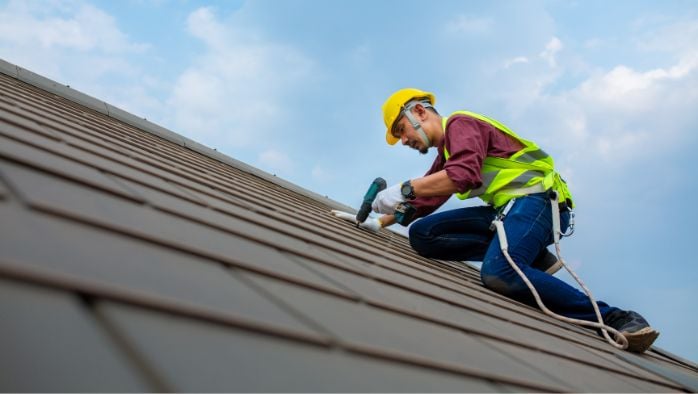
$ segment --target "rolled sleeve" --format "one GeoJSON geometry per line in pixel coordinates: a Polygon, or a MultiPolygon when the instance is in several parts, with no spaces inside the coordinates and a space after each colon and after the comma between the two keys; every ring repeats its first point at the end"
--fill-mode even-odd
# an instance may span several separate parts
{"type": "MultiPolygon", "coordinates": [[[[416,210],[414,219],[425,216],[433,212],[446,202],[451,196],[447,195],[448,196],[418,197],[410,201],[410,203],[416,210]]],[[[424,176],[427,176],[442,170],[444,167],[445,159],[444,161],[442,148],[439,148],[439,153],[432,164],[430,169],[426,172],[424,176]]]]}
{"type": "Polygon", "coordinates": [[[449,120],[447,125],[448,131],[446,135],[445,147],[451,155],[444,165],[445,171],[460,193],[475,189],[482,185],[481,169],[486,156],[490,133],[482,132],[481,128],[486,126],[472,118],[463,116],[458,116],[449,120]]]}

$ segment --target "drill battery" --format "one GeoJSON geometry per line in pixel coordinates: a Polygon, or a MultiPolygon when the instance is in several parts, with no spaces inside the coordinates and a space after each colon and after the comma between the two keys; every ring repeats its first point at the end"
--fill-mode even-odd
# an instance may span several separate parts
{"type": "Polygon", "coordinates": [[[416,209],[411,204],[407,202],[403,202],[397,206],[394,215],[396,222],[406,227],[414,218],[415,212],[416,214],[416,209]]]}

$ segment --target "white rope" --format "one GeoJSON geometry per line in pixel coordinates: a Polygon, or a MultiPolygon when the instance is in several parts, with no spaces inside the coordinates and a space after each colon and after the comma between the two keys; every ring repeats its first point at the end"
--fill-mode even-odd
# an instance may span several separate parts
{"type": "MultiPolygon", "coordinates": [[[[562,321],[574,324],[600,329],[607,342],[616,348],[624,350],[628,348],[628,342],[624,335],[612,327],[605,325],[597,304],[591,293],[581,280],[565,262],[562,258],[559,243],[561,233],[560,229],[559,208],[557,200],[557,194],[555,198],[551,198],[553,221],[553,229],[554,241],[557,258],[564,267],[580,285],[591,302],[595,312],[597,322],[583,320],[571,318],[557,314],[548,309],[543,303],[536,289],[527,277],[515,263],[508,252],[508,246],[502,218],[498,216],[493,222],[496,229],[500,243],[501,249],[503,253],[510,265],[526,284],[534,297],[539,308],[547,315],[562,321]],[[608,332],[614,335],[615,339],[613,339],[609,336],[608,332]]],[[[514,204],[512,199],[509,204],[514,204]]],[[[507,212],[506,208],[503,212],[507,212]]]]}

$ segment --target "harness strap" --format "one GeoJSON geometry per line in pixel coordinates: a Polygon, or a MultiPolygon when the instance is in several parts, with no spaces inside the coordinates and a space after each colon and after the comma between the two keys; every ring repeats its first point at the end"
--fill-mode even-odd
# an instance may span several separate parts
{"type": "Polygon", "coordinates": [[[597,304],[591,293],[581,280],[565,262],[562,258],[559,244],[560,236],[563,235],[560,230],[560,213],[557,192],[552,192],[551,197],[553,235],[557,258],[563,266],[577,282],[582,288],[592,304],[597,320],[596,322],[570,318],[558,314],[548,309],[543,303],[537,291],[531,282],[516,264],[508,253],[508,244],[504,227],[503,220],[511,207],[515,199],[510,200],[503,210],[497,216],[490,227],[496,229],[502,252],[512,268],[521,278],[525,283],[531,292],[539,308],[547,315],[562,321],[574,324],[600,329],[607,342],[616,348],[625,350],[628,346],[628,340],[624,335],[615,329],[605,324],[601,315],[597,304]],[[608,333],[609,331],[614,336],[613,340],[608,333]]]}
{"type": "Polygon", "coordinates": [[[538,193],[545,192],[546,190],[542,182],[540,182],[533,185],[527,187],[517,188],[509,188],[500,190],[499,193],[503,192],[509,194],[516,194],[525,195],[538,193]]]}

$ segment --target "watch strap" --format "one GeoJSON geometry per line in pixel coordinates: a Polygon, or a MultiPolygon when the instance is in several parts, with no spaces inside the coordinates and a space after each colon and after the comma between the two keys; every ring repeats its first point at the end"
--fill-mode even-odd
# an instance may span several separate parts
{"type": "Polygon", "coordinates": [[[402,196],[407,200],[412,200],[416,198],[413,187],[412,188],[411,180],[408,180],[402,183],[401,190],[402,196]]]}

